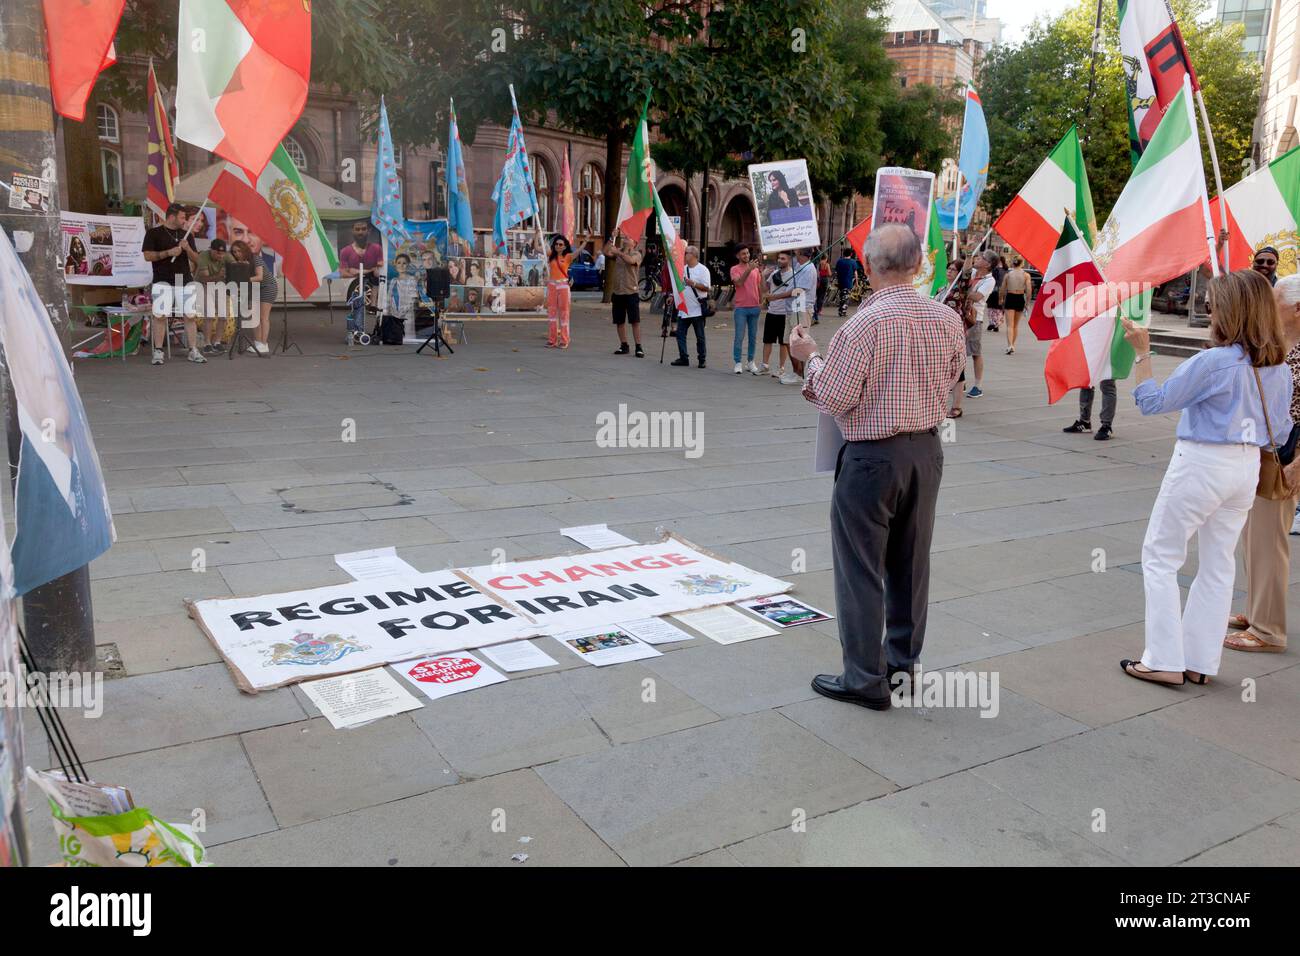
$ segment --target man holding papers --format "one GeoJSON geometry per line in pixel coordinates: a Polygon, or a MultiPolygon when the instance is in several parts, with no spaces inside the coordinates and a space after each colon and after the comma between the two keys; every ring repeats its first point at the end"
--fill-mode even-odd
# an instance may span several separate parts
{"type": "Polygon", "coordinates": [[[843,675],[817,675],[811,685],[820,695],[880,710],[889,709],[893,675],[913,673],[923,645],[928,601],[929,557],[943,457],[938,427],[947,415],[948,398],[966,359],[962,321],[953,310],[918,294],[911,282],[921,266],[922,250],[916,235],[905,226],[891,225],[874,230],[866,243],[866,264],[875,292],[862,310],[835,334],[823,358],[807,329],[796,326],[790,336],[790,355],[807,364],[803,396],[835,420],[846,442],[840,450],[832,499],[831,524],[836,596],[844,665],[843,675]]]}

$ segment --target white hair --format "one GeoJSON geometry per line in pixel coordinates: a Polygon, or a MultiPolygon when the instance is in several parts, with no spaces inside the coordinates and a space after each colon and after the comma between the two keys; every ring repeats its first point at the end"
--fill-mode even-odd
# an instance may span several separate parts
{"type": "Polygon", "coordinates": [[[1284,305],[1294,307],[1300,303],[1300,274],[1294,274],[1277,279],[1275,287],[1275,294],[1278,300],[1284,305]]]}
{"type": "Polygon", "coordinates": [[[867,239],[864,251],[869,264],[875,271],[893,274],[910,270],[916,270],[919,266],[922,254],[921,243],[911,229],[903,225],[891,224],[873,230],[867,239]]]}

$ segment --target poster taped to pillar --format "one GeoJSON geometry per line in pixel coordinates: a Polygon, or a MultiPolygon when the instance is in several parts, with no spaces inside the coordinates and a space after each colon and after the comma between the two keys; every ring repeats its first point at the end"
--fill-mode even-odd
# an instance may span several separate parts
{"type": "Polygon", "coordinates": [[[892,224],[905,225],[913,231],[923,249],[927,249],[934,179],[933,173],[898,167],[884,167],[878,170],[873,206],[872,219],[873,226],[892,224]]]}
{"type": "Polygon", "coordinates": [[[816,207],[806,161],[799,159],[751,165],[747,168],[758,222],[761,250],[766,253],[820,246],[816,207]]]}
{"type": "Polygon", "coordinates": [[[139,217],[104,216],[61,211],[60,215],[61,265],[67,284],[115,286],[130,288],[150,286],[152,280],[152,268],[143,256],[142,247],[145,231],[143,219],[139,217]]]}
{"type": "Polygon", "coordinates": [[[241,690],[255,692],[318,677],[537,636],[551,635],[784,592],[792,585],[713,555],[671,534],[659,542],[505,564],[413,574],[255,597],[190,601],[189,611],[226,661],[241,690]]]}

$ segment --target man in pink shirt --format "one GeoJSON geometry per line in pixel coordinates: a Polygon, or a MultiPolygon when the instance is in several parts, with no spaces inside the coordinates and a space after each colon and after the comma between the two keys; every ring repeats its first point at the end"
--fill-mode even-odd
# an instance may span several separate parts
{"type": "Polygon", "coordinates": [[[742,344],[748,329],[748,369],[754,375],[760,374],[755,358],[759,319],[761,312],[761,299],[762,285],[761,260],[751,261],[750,247],[742,245],[737,251],[738,263],[730,269],[730,275],[735,291],[733,299],[734,310],[733,317],[735,327],[733,347],[734,373],[739,375],[746,369],[742,362],[742,344]]]}
{"type": "Polygon", "coordinates": [[[339,259],[339,275],[343,278],[356,278],[361,271],[365,270],[367,286],[378,282],[382,261],[382,250],[379,242],[368,242],[371,227],[369,221],[359,220],[352,225],[352,242],[340,250],[339,259]]]}

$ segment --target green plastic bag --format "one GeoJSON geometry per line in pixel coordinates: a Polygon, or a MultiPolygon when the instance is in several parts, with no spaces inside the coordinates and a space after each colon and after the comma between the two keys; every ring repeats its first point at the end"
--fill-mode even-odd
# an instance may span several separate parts
{"type": "Polygon", "coordinates": [[[189,826],[169,824],[154,817],[149,809],[140,806],[121,814],[86,817],[66,817],[52,800],[50,807],[61,854],[67,866],[120,867],[189,866],[210,866],[204,849],[189,826]]]}

